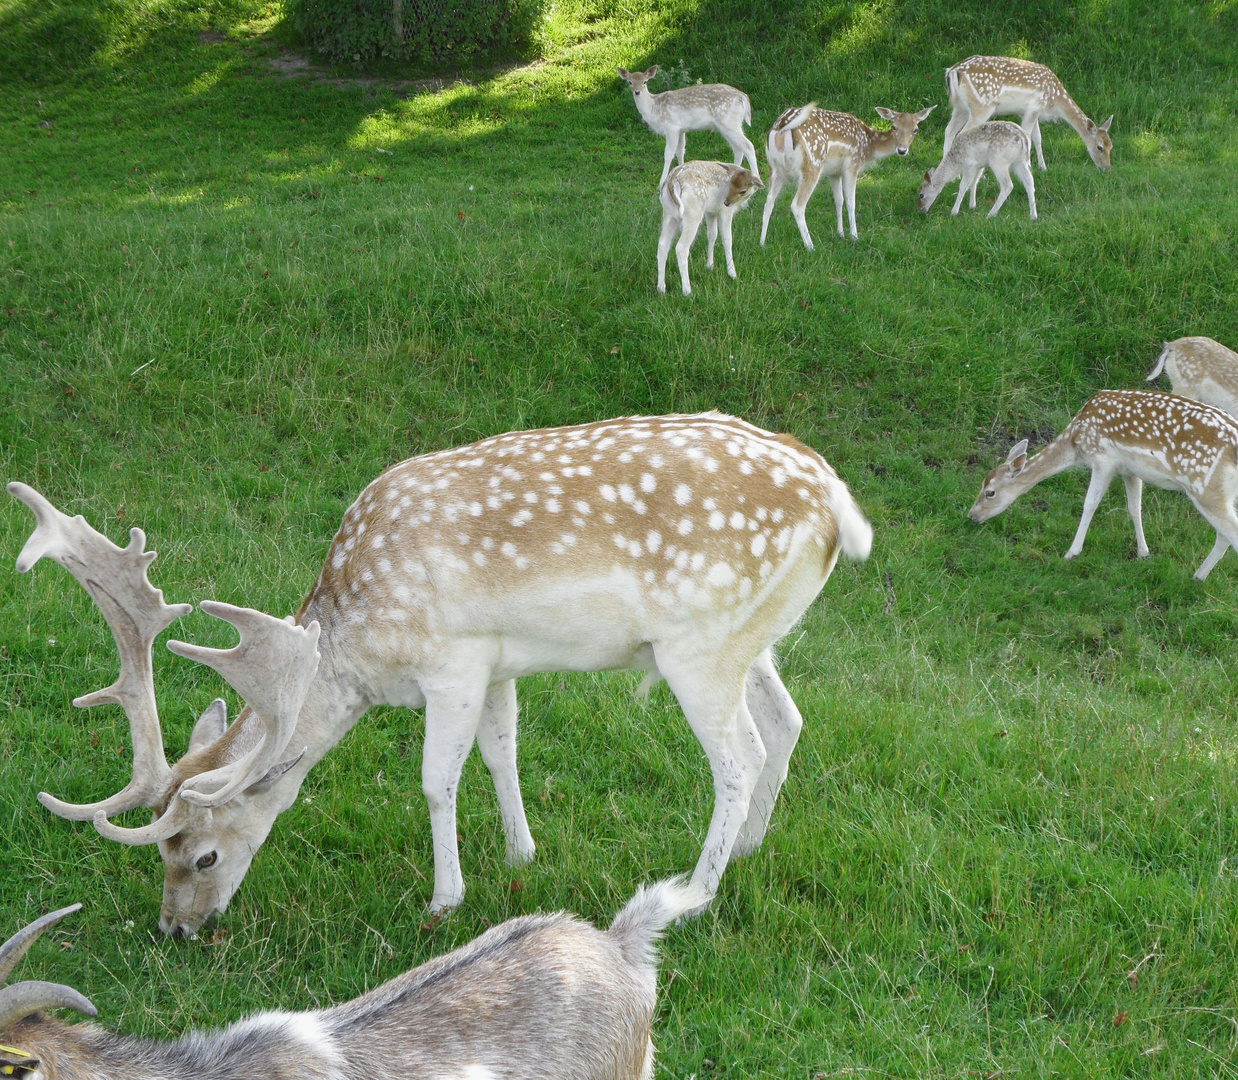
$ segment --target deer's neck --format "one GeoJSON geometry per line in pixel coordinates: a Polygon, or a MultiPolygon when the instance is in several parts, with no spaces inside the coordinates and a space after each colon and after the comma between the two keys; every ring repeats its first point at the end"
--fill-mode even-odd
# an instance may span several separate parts
{"type": "Polygon", "coordinates": [[[862,140],[856,148],[855,155],[862,165],[866,165],[893,155],[897,149],[897,136],[893,129],[881,131],[865,126],[862,140]]]}
{"type": "Polygon", "coordinates": [[[1069,124],[1086,142],[1088,118],[1066,92],[1062,90],[1053,96],[1047,106],[1040,114],[1041,120],[1059,120],[1069,124]]]}
{"type": "Polygon", "coordinates": [[[1029,459],[1023,471],[1012,482],[1019,496],[1045,479],[1080,464],[1080,457],[1073,441],[1073,431],[1069,428],[1038,453],[1029,459]]]}

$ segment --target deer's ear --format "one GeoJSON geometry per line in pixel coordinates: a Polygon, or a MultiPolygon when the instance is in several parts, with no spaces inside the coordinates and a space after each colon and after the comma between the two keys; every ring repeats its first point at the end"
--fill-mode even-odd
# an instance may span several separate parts
{"type": "Polygon", "coordinates": [[[883,118],[889,121],[893,122],[895,115],[894,111],[885,107],[875,107],[875,111],[883,118]]]}
{"type": "Polygon", "coordinates": [[[921,122],[926,119],[937,106],[933,105],[919,111],[915,114],[918,122],[921,122]]]}
{"type": "Polygon", "coordinates": [[[1101,125],[1100,124],[1099,130],[1103,131],[1108,132],[1111,124],[1114,118],[1112,113],[1109,118],[1101,125]]]}
{"type": "Polygon", "coordinates": [[[657,65],[655,64],[648,69],[645,74],[647,80],[653,79],[656,75],[658,71],[657,65]]]}
{"type": "Polygon", "coordinates": [[[1016,472],[1021,471],[1026,463],[1026,453],[1028,446],[1028,439],[1023,439],[1012,447],[1005,462],[1014,466],[1016,472]]]}
{"type": "Polygon", "coordinates": [[[223,699],[217,698],[208,705],[195,724],[189,743],[190,752],[206,747],[223,735],[226,729],[227,706],[223,699]]]}
{"type": "Polygon", "coordinates": [[[621,66],[617,68],[618,75],[625,80],[629,78],[629,72],[621,66]]]}
{"type": "Polygon", "coordinates": [[[10,1047],[0,1046],[0,1076],[7,1077],[12,1077],[16,1080],[35,1075],[39,1068],[39,1059],[31,1057],[23,1051],[10,1047]]]}

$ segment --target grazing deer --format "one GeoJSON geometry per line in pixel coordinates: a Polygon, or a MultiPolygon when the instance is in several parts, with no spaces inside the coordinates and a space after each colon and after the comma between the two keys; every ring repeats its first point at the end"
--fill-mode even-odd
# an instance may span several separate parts
{"type": "Polygon", "coordinates": [[[306,1012],[268,1011],[239,1021],[222,1030],[190,1033],[170,1042],[115,1035],[93,1024],[67,1025],[44,1014],[48,1008],[68,1008],[93,1017],[97,1010],[78,991],[60,984],[30,981],[3,987],[8,974],[42,932],[82,906],[78,903],[41,917],[0,947],[0,1076],[31,1080],[221,1080],[242,1076],[305,1080],[443,1078],[478,1080],[534,1076],[548,1080],[651,1080],[654,1071],[651,1029],[656,1002],[656,942],[666,925],[707,899],[701,890],[670,880],[639,890],[604,932],[566,913],[519,916],[492,928],[467,945],[432,960],[346,1003],[306,1012]]]}
{"type": "Polygon", "coordinates": [[[1163,373],[1169,377],[1174,394],[1196,400],[1220,409],[1233,417],[1238,417],[1238,355],[1210,337],[1181,337],[1166,343],[1147,381],[1151,382],[1163,373]]]}
{"type": "Polygon", "coordinates": [[[957,196],[950,214],[958,215],[965,194],[970,192],[969,208],[976,208],[976,190],[985,168],[990,168],[999,184],[999,194],[986,217],[994,218],[1013,189],[1010,173],[1014,171],[1027,193],[1031,220],[1037,220],[1034,179],[1030,167],[1030,144],[1027,134],[1017,125],[1003,121],[986,123],[961,133],[944,155],[937,168],[926,172],[919,191],[918,206],[927,213],[947,183],[961,177],[957,196]]]}
{"type": "Polygon", "coordinates": [[[646,84],[658,73],[657,64],[643,72],[630,72],[619,66],[618,73],[631,87],[638,112],[652,130],[666,139],[663,170],[659,180],[659,189],[664,184],[676,156],[680,165],[684,165],[686,132],[712,129],[721,135],[732,149],[735,164],[740,165],[746,157],[753,174],[759,179],[759,167],[754,146],[744,133],[743,125],[751,123],[751,107],[747,95],[726,84],[695,85],[656,94],[649,91],[646,84]]]}
{"type": "Polygon", "coordinates": [[[993,517],[1042,480],[1074,466],[1089,467],[1091,477],[1078,530],[1064,557],[1071,560],[1080,554],[1091,519],[1115,475],[1123,477],[1128,509],[1134,528],[1138,558],[1150,554],[1142,528],[1141,507],[1143,482],[1185,494],[1216,531],[1215,546],[1193,576],[1202,582],[1231,545],[1238,547],[1238,521],[1233,506],[1238,489],[1238,423],[1220,410],[1173,395],[1135,390],[1105,390],[1093,396],[1054,441],[1028,460],[1026,439],[1013,446],[1004,464],[989,473],[968,515],[979,524],[993,517]]]}
{"type": "Polygon", "coordinates": [[[914,113],[902,113],[878,106],[877,113],[892,124],[891,130],[878,131],[850,114],[820,109],[814,103],[786,110],[775,123],[767,138],[766,149],[771,178],[764,208],[760,243],[764,245],[769,222],[777,199],[788,178],[795,177],[798,185],[790,207],[806,248],[814,249],[804,213],[821,175],[829,176],[836,210],[838,235],[844,237],[843,210],[845,200],[852,239],[858,238],[855,214],[855,190],[858,177],[874,163],[894,154],[906,155],[922,121],[933,111],[934,105],[914,113]]]}
{"type": "Polygon", "coordinates": [[[1103,171],[1110,167],[1112,143],[1109,134],[1113,116],[1098,126],[1084,114],[1066,92],[1060,80],[1047,66],[1029,61],[1009,57],[973,56],[946,70],[946,80],[952,114],[945,133],[943,153],[948,152],[958,134],[997,115],[1017,114],[1021,117],[1020,125],[1035,147],[1038,165],[1043,171],[1046,167],[1042,152],[1040,122],[1065,121],[1078,133],[1096,166],[1103,171]]]}
{"type": "Polygon", "coordinates": [[[733,279],[737,276],[732,255],[732,218],[744,206],[755,190],[763,186],[755,174],[736,165],[707,161],[693,161],[676,167],[667,178],[659,193],[663,213],[657,260],[658,273],[657,288],[659,293],[665,293],[665,267],[668,254],[676,233],[680,233],[676,251],[683,294],[691,295],[688,267],[690,250],[703,218],[707,228],[707,269],[712,269],[715,241],[720,231],[728,275],[733,279]]]}
{"type": "Polygon", "coordinates": [[[824,585],[840,553],[866,559],[873,533],[843,482],[820,456],[798,442],[717,413],[686,416],[631,417],[571,427],[514,432],[408,460],[381,473],[346,512],[316,582],[293,622],[206,601],[202,609],[241,628],[241,645],[225,652],[169,643],[176,653],[215,666],[249,704],[226,729],[222,702],[207,709],[193,730],[187,754],[171,768],[164,758],[150,665],[151,641],[189,606],[168,606],[146,579],[145,537],[137,528],[123,550],[22,483],[8,486],[33,511],[38,525],[17,560],[23,572],[45,555],[68,569],[88,591],[112,628],[122,661],[116,684],[75,704],[121,703],[130,717],[134,779],[120,794],[80,807],[40,794],[42,805],[64,818],[93,821],[100,834],[126,844],[158,843],[166,868],[160,926],[166,933],[193,935],[214,909],[224,910],[278,814],[291,805],[308,771],[374,703],[426,708],[421,784],[430,810],[435,868],[433,911],[460,904],[464,888],[457,851],[456,798],[462,767],[475,741],[493,777],[511,863],[527,861],[534,852],[516,773],[516,678],[536,671],[637,669],[668,682],[706,753],[714,776],[715,807],[692,882],[712,897],[731,853],[754,851],[762,839],[803,721],[775,668],[771,648],[796,622],[824,585]],[[150,826],[122,829],[107,817],[142,805],[156,811],[150,826]]]}

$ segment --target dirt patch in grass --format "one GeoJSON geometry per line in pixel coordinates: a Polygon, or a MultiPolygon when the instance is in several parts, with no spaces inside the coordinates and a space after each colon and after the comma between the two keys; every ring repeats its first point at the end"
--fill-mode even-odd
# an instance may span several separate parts
{"type": "Polygon", "coordinates": [[[531,70],[542,65],[546,61],[539,59],[526,64],[507,64],[481,69],[468,75],[459,75],[410,79],[393,79],[370,76],[338,77],[316,67],[308,57],[291,50],[282,50],[278,56],[268,58],[267,64],[271,72],[283,78],[305,78],[340,87],[385,87],[398,94],[433,93],[455,85],[471,85],[499,74],[520,70],[531,70]]]}

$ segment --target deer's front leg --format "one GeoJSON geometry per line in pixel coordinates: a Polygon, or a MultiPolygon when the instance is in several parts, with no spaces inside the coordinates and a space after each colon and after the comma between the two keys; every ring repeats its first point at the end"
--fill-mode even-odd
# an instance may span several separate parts
{"type": "Polygon", "coordinates": [[[517,770],[517,697],[514,679],[491,685],[487,692],[477,732],[477,744],[483,760],[492,775],[506,839],[506,861],[513,866],[531,861],[536,850],[524,811],[517,770]]]}
{"type": "Polygon", "coordinates": [[[665,181],[670,170],[675,157],[678,137],[674,132],[667,137],[664,152],[664,166],[658,184],[659,190],[665,181]]]}
{"type": "Polygon", "coordinates": [[[728,276],[735,280],[737,276],[732,253],[732,222],[734,215],[734,208],[724,208],[719,217],[719,227],[728,276]]]}
{"type": "Polygon", "coordinates": [[[1080,554],[1092,518],[1113,478],[1113,472],[1098,462],[1093,468],[1081,518],[1075,537],[1070,547],[1064,555],[1064,559],[1073,559],[1080,554]]]}
{"type": "Polygon", "coordinates": [[[429,808],[434,849],[435,883],[430,909],[437,912],[458,906],[463,899],[464,887],[458,856],[456,818],[457,795],[462,768],[476,738],[489,680],[485,674],[433,688],[422,687],[426,699],[422,778],[422,786],[429,808]]]}
{"type": "MultiPolygon", "coordinates": [[[[707,240],[707,250],[706,269],[712,269],[714,264],[714,251],[719,229],[719,223],[718,216],[712,215],[706,218],[707,240]]],[[[727,261],[730,262],[728,253],[727,261]]]]}

